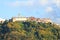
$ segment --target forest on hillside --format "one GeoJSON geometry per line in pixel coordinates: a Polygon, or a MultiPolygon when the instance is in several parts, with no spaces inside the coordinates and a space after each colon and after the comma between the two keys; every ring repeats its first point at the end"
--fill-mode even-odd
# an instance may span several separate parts
{"type": "Polygon", "coordinates": [[[5,21],[2,25],[0,22],[0,40],[59,40],[60,38],[60,30],[59,26],[51,23],[44,23],[40,22],[40,24],[38,21],[38,23],[34,21],[30,21],[22,22],[9,22],[5,21]]]}

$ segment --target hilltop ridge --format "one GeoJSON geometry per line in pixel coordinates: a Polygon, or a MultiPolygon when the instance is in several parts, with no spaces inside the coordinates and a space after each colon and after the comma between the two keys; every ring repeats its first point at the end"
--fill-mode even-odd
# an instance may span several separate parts
{"type": "Polygon", "coordinates": [[[60,29],[58,25],[52,24],[49,22],[50,23],[46,23],[38,22],[38,23],[35,21],[27,21],[23,22],[23,21],[18,22],[20,21],[14,22],[8,22],[6,21],[2,24],[0,24],[0,40],[60,40],[60,29]]]}

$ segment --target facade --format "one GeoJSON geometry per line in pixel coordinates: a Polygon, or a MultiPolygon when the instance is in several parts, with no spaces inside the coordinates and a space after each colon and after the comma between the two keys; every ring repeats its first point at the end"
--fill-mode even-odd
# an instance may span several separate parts
{"type": "Polygon", "coordinates": [[[26,21],[27,19],[27,17],[14,17],[10,20],[13,22],[18,21],[26,21]]]}

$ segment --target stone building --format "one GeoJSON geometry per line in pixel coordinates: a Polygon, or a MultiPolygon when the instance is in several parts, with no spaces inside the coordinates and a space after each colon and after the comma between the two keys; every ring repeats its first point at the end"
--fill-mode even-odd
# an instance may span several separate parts
{"type": "Polygon", "coordinates": [[[28,18],[26,17],[13,17],[10,21],[14,22],[17,21],[27,21],[28,18]]]}

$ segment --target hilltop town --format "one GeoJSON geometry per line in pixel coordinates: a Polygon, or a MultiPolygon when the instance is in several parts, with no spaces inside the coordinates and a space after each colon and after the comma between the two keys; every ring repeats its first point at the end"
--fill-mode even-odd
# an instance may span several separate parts
{"type": "MultiPolygon", "coordinates": [[[[45,23],[52,22],[49,18],[38,18],[32,17],[28,17],[16,16],[18,17],[13,17],[7,21],[13,22],[20,21],[25,21],[23,22],[28,21],[33,21],[45,23]]],[[[0,23],[2,23],[6,20],[5,19],[0,18],[0,23]]]]}
{"type": "Polygon", "coordinates": [[[18,16],[16,17],[17,16],[10,18],[12,19],[7,20],[0,18],[0,40],[36,40],[34,39],[39,40],[56,40],[54,39],[59,40],[60,40],[60,25],[54,23],[48,18],[42,18],[30,17],[26,17],[18,16]]]}
{"type": "Polygon", "coordinates": [[[11,19],[7,20],[1,19],[0,23],[1,21],[0,26],[0,40],[36,40],[34,39],[39,40],[56,40],[54,39],[59,40],[60,40],[60,26],[55,24],[52,24],[51,20],[47,18],[44,18],[40,19],[42,18],[29,17],[23,17],[19,16],[21,17],[12,17],[11,19]],[[4,23],[4,21],[5,21],[5,22],[4,23]],[[19,22],[16,22],[17,21],[19,22]],[[2,24],[1,25],[1,23],[2,23],[2,24]]]}

